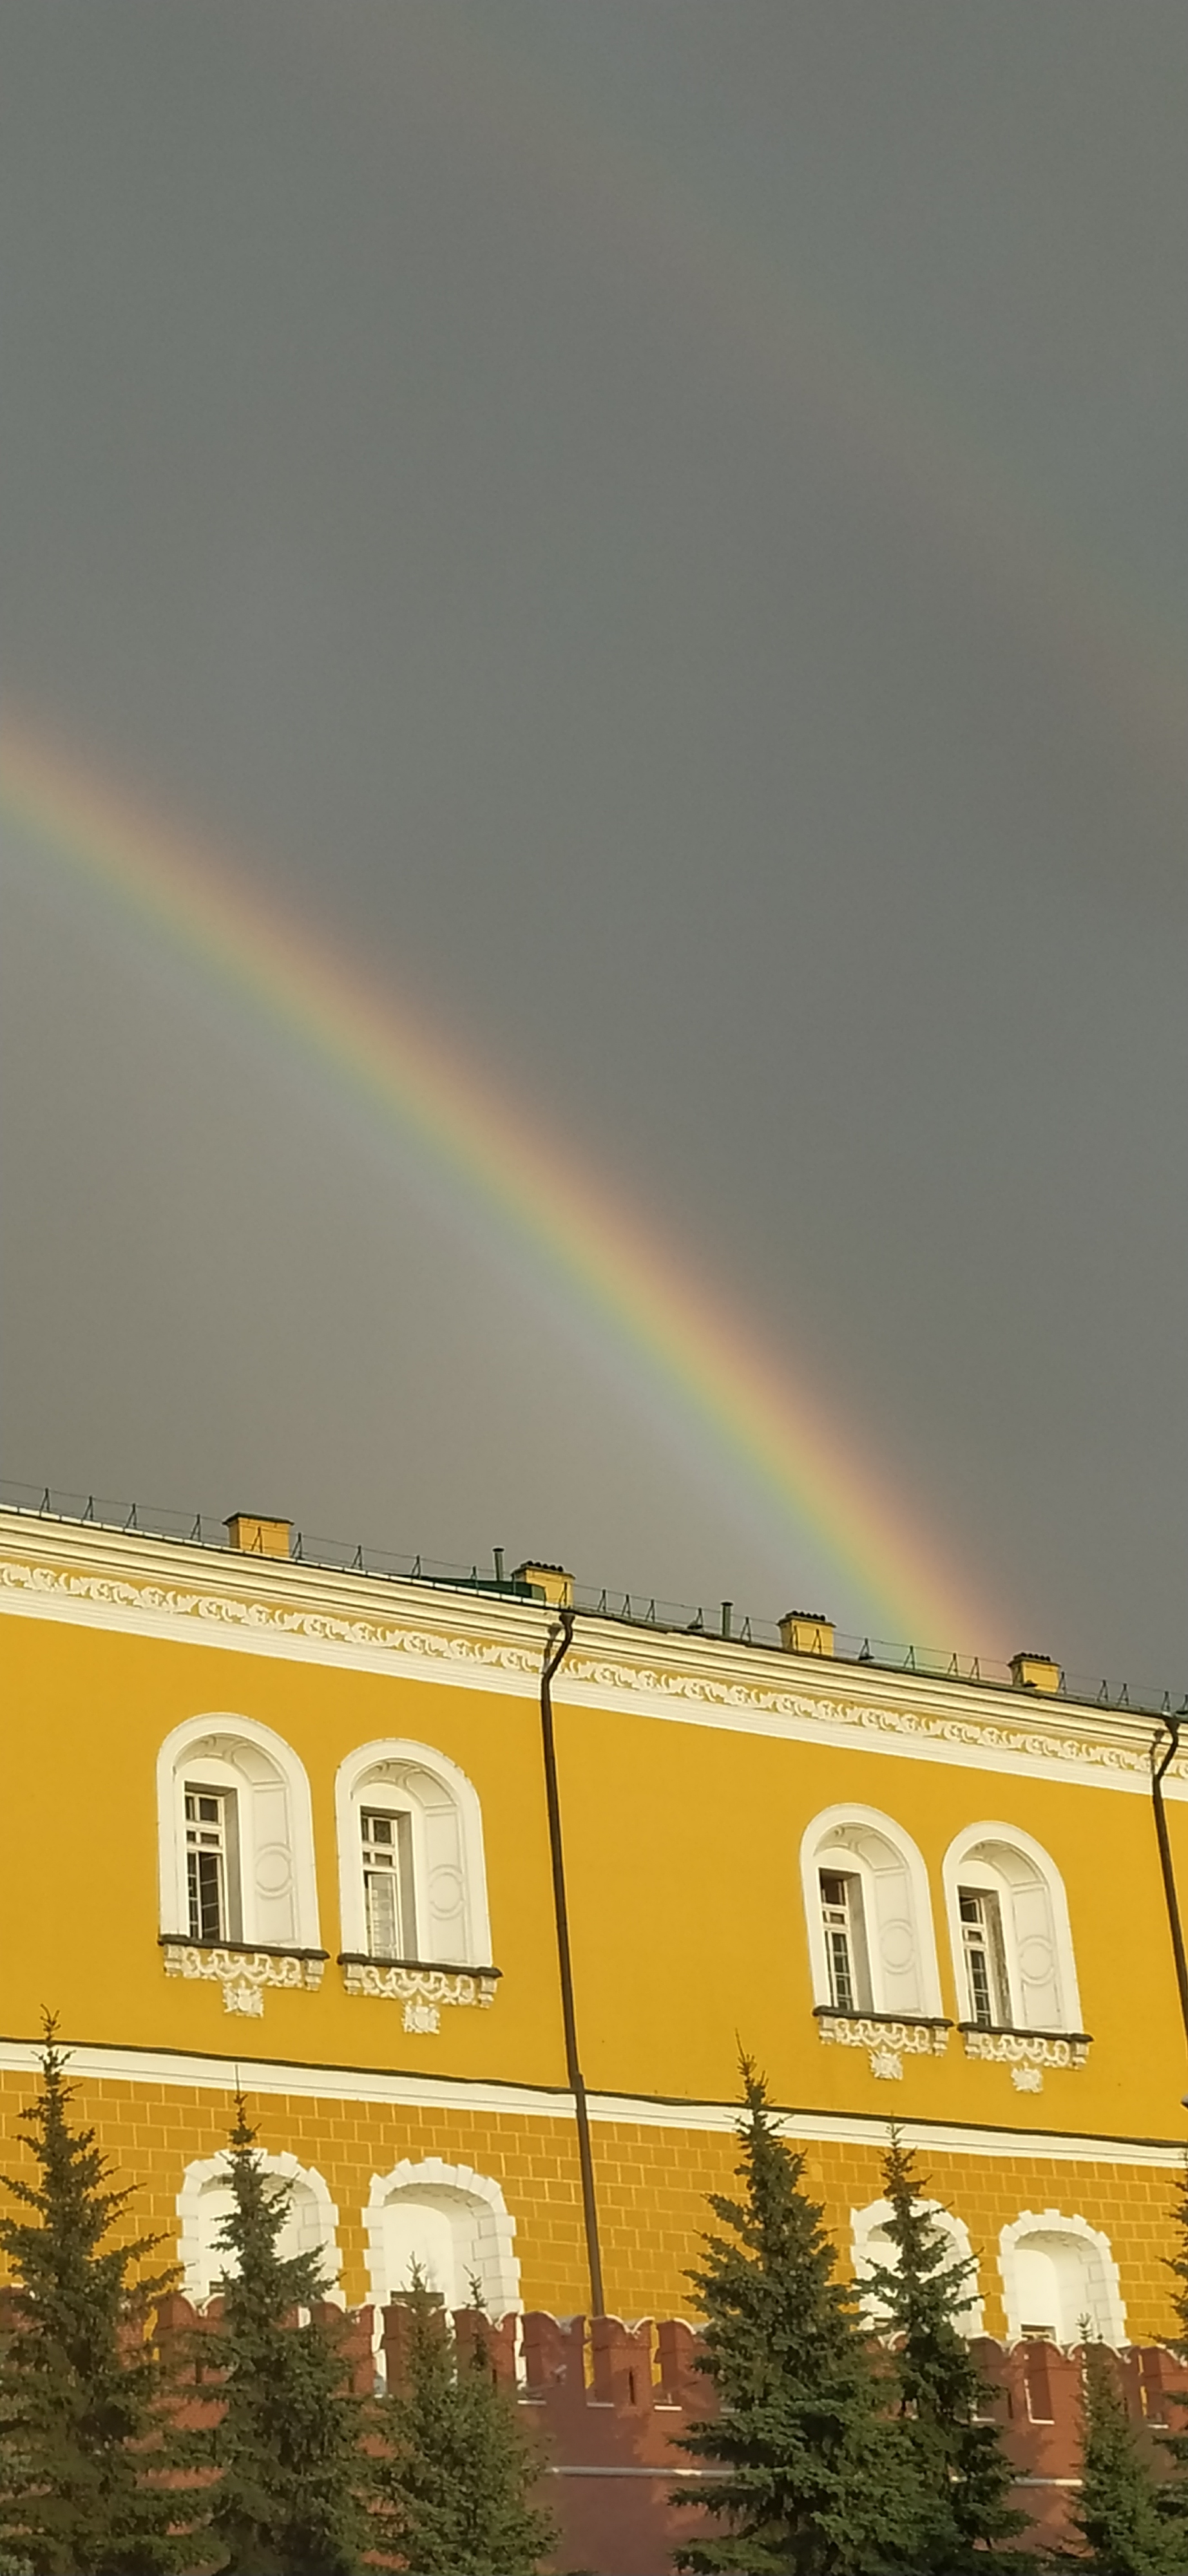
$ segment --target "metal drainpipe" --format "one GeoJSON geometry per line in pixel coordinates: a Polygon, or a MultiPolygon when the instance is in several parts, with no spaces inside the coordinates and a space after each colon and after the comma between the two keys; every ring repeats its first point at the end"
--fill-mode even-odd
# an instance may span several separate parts
{"type": "Polygon", "coordinates": [[[1182,2021],[1188,2039],[1188,1965],[1162,1790],[1163,1777],[1179,1749],[1181,1727],[1186,1711],[1182,1710],[1173,1715],[1165,1716],[1162,1721],[1169,1738],[1167,1749],[1152,1775],[1153,1810],[1182,2021]]]}
{"type": "Polygon", "coordinates": [[[556,1936],[568,2084],[574,2098],[590,2295],[590,2315],[603,2316],[605,2309],[587,2099],[579,2058],[567,1905],[551,1691],[551,1681],[568,1652],[573,1638],[574,1614],[571,1608],[559,1609],[560,1639],[542,1669],[540,1688],[542,1735],[556,1936]]]}

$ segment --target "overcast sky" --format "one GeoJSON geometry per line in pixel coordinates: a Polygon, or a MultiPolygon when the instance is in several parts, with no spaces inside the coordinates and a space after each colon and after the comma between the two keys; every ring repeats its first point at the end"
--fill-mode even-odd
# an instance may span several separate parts
{"type": "MultiPolygon", "coordinates": [[[[1053,1651],[1078,1673],[1187,1684],[1183,977],[1184,125],[1188,15],[1174,0],[270,0],[7,0],[4,620],[9,690],[76,754],[226,849],[249,878],[419,1005],[616,1187],[761,1341],[809,1378],[997,1613],[997,1634],[932,1642],[1053,1651]]],[[[781,1525],[610,1365],[594,1337],[318,1074],[144,932],[88,902],[11,831],[3,847],[4,1475],[221,1514],[244,1504],[288,1513],[307,1530],[455,1559],[538,1550],[590,1579],[773,1615],[804,1595],[859,1630],[871,1620],[860,1573],[781,1525]]]]}

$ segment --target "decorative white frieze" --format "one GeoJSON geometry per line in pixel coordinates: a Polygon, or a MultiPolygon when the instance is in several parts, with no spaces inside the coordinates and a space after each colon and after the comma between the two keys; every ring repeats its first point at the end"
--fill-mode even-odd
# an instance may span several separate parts
{"type": "Polygon", "coordinates": [[[168,1942],[162,1947],[166,1975],[222,1983],[224,2010],[253,2017],[263,2017],[265,1987],[315,1991],[321,1984],[325,1962],[324,1957],[271,1951],[237,1951],[220,1947],[168,1942]]]}
{"type": "Polygon", "coordinates": [[[968,2026],[963,2031],[966,2057],[987,2059],[1011,2065],[1017,2090],[1039,2091],[1044,2069],[1082,2069],[1087,2064],[1090,2040],[1086,2034],[1055,2035],[984,2029],[968,2026]],[[1036,2083],[1024,2079],[1033,2073],[1041,2078],[1036,2083]]]}
{"type": "Polygon", "coordinates": [[[494,1999],[498,1980],[494,1973],[477,1970],[453,1970],[408,1964],[345,1959],[341,1962],[346,1993],[403,2002],[403,2028],[412,2035],[433,2035],[440,2029],[440,2014],[442,2006],[489,2007],[494,1999]]]}
{"type": "Polygon", "coordinates": [[[901,2080],[903,2055],[943,2055],[947,2048],[948,2024],[936,2022],[903,2022],[887,2018],[819,2011],[816,2017],[822,2042],[867,2049],[871,2074],[879,2080],[901,2080]]]}
{"type": "MultiPolygon", "coordinates": [[[[668,1664],[624,1652],[591,1654],[582,1633],[565,1666],[569,1681],[617,1697],[628,1693],[659,1703],[720,1712],[736,1723],[777,1721],[905,1739],[1016,1766],[1021,1761],[1042,1771],[1059,1761],[1144,1782],[1150,1771],[1152,1718],[1145,1714],[1047,1705],[1042,1726],[1004,1709],[1010,1694],[924,1675],[896,1677],[879,1668],[868,1675],[869,1697],[858,1700],[844,1661],[831,1668],[836,1690],[781,1686],[774,1676],[782,1657],[745,1648],[746,1677],[722,1669],[724,1649],[718,1641],[681,1639],[668,1664]]],[[[454,1611],[455,1628],[426,1621],[420,1600],[404,1622],[375,1615],[344,1615],[343,1576],[279,1562],[267,1571],[278,1586],[301,1588],[314,1599],[298,1603],[219,1589],[213,1570],[199,1589],[171,1580],[133,1580],[131,1564],[157,1559],[173,1573],[181,1549],[140,1536],[134,1540],[70,1526],[61,1534],[60,1555],[76,1558],[120,1546],[127,1562],[120,1572],[88,1572],[78,1563],[34,1561],[0,1552],[0,1606],[7,1596],[95,1615],[99,1624],[122,1624],[125,1619],[222,1632],[275,1649],[283,1643],[319,1655],[376,1656],[503,1676],[532,1688],[540,1672],[540,1647],[534,1638],[478,1633],[454,1611]]],[[[39,1527],[37,1545],[49,1554],[55,1545],[48,1529],[39,1527]]],[[[499,1616],[487,1603],[473,1612],[475,1621],[499,1616]]]]}

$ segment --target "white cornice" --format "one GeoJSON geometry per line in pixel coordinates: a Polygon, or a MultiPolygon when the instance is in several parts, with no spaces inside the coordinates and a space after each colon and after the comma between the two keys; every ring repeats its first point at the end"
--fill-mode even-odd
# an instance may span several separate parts
{"type": "MultiPolygon", "coordinates": [[[[528,2086],[375,2070],[309,2066],[295,2062],[204,2057],[175,2052],[64,2042],[63,2046],[72,2078],[210,2091],[333,2103],[351,2103],[391,2110],[415,2108],[567,2121],[573,2116],[571,2095],[528,2086]]],[[[1182,2169],[1183,2148],[1175,2142],[1056,2133],[1027,2128],[968,2128],[946,2122],[915,2119],[902,2122],[904,2142],[922,2149],[974,2158],[1020,2158],[1061,2163],[1182,2169]]],[[[739,2118],[737,2105],[591,2093],[587,2098],[591,2121],[691,2133],[733,2134],[739,2118]]],[[[795,2110],[783,2114],[785,2134],[803,2144],[886,2146],[887,2122],[882,2116],[795,2110]]],[[[39,2067],[40,2043],[0,2039],[0,2070],[33,2079],[39,2067]]]]}
{"type": "MultiPolygon", "coordinates": [[[[7,1512],[0,1519],[0,1611],[259,1655],[533,1697],[555,1613],[541,1605],[198,1547],[7,1512]]],[[[749,1647],[703,1635],[642,1631],[579,1617],[573,1650],[553,1685],[557,1702],[796,1741],[821,1741],[956,1766],[1148,1793],[1157,1720],[1137,1712],[1107,1712],[1064,1701],[1028,1701],[985,1686],[749,1647]]],[[[1168,1777],[1168,1795],[1188,1800],[1188,1781],[1168,1777]]]]}

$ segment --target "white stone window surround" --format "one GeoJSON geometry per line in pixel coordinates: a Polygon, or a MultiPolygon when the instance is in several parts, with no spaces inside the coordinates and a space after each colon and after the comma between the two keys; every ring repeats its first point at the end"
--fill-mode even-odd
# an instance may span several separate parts
{"type": "Polygon", "coordinates": [[[870,2013],[901,2018],[944,2019],[927,1869],[917,1845],[896,1821],[871,1807],[849,1802],[820,1811],[807,1826],[801,1842],[801,1869],[814,2005],[831,2011],[832,1997],[820,1892],[820,1872],[833,1870],[858,1878],[862,1892],[871,1990],[870,2013]]]}
{"type": "MultiPolygon", "coordinates": [[[[211,2158],[197,2160],[186,2167],[176,2204],[179,2226],[179,2261],[183,2269],[182,2292],[194,2305],[202,2305],[212,2295],[224,2257],[212,2241],[213,2232],[207,2216],[214,2193],[224,2200],[232,2159],[225,2149],[211,2158]]],[[[341,2255],[336,2234],[340,2215],[322,2175],[314,2168],[303,2167],[291,2153],[271,2154],[260,2151],[263,2170],[293,2185],[292,2222],[286,2233],[293,2241],[281,2245],[282,2252],[318,2252],[322,2258],[326,2300],[340,2306],[346,2304],[339,2282],[341,2255]]]]}
{"type": "Polygon", "coordinates": [[[476,1789],[459,1766],[439,1750],[408,1739],[380,1739],[356,1748],[339,1767],[335,1791],[340,1893],[341,1956],[347,1960],[369,1957],[363,1874],[361,1812],[364,1806],[408,1814],[410,1821],[416,1960],[439,1967],[488,1967],[492,1962],[481,1810],[476,1789]]]}
{"type": "MultiPolygon", "coordinates": [[[[851,2209],[851,2258],[857,2286],[874,2263],[890,2266],[896,2249],[880,2237],[892,2215],[892,2204],[884,2197],[861,2209],[851,2209]]],[[[946,2259],[973,2260],[973,2249],[966,2223],[940,2203],[925,2197],[919,2205],[934,2219],[951,2249],[946,2259]]],[[[976,2268],[969,2276],[969,2302],[954,2318],[960,2332],[970,2338],[984,2334],[984,2312],[976,2268]]]]}
{"type": "Polygon", "coordinates": [[[410,2238],[415,2238],[417,2217],[422,2213],[434,2235],[440,2234],[442,2221],[449,2223],[452,2297],[446,2303],[464,2307],[470,2301],[469,2271],[476,2275],[488,2313],[496,2321],[506,2313],[521,2313],[520,2266],[513,2250],[516,2227],[498,2182],[469,2168],[452,2166],[435,2157],[415,2162],[403,2160],[385,2176],[373,2175],[365,2217],[369,2295],[378,2316],[384,2305],[406,2285],[403,2279],[390,2280],[390,2242],[387,2215],[395,2203],[408,2218],[410,2238]]]}
{"type": "Polygon", "coordinates": [[[186,1864],[185,1785],[203,1781],[236,1795],[241,1897],[239,1942],[246,1948],[321,1951],[310,1791],[305,1770],[296,1754],[271,1728],[235,1712],[207,1712],[184,1721],[163,1741],[157,1763],[160,1930],[163,1935],[186,1942],[190,1939],[186,1864]]]}
{"type": "Polygon", "coordinates": [[[1049,2209],[1042,2212],[1025,2212],[1000,2230],[999,2259],[1008,2342],[1019,2341],[1024,2325],[1053,2323],[1058,2341],[1067,2346],[1080,2340],[1081,2316],[1088,2315],[1091,2332],[1114,2349],[1124,2348],[1127,2340],[1126,2305],[1121,2293],[1119,2272],[1108,2237],[1080,2215],[1049,2209]],[[1064,2315],[1055,2319],[1034,2316],[1026,2304],[1030,2294],[1024,2257],[1032,2251],[1048,2256],[1059,2273],[1065,2269],[1070,2277],[1059,2285],[1064,2315]]]}
{"type": "Polygon", "coordinates": [[[964,1885],[986,1889],[998,1896],[1015,2030],[1066,2034],[1081,2033],[1083,2028],[1067,1898],[1061,1874],[1043,1846],[1019,1826],[988,1819],[963,1828],[945,1855],[942,1871],[960,2023],[969,2024],[973,2019],[966,1969],[958,1890],[964,1885]]]}

